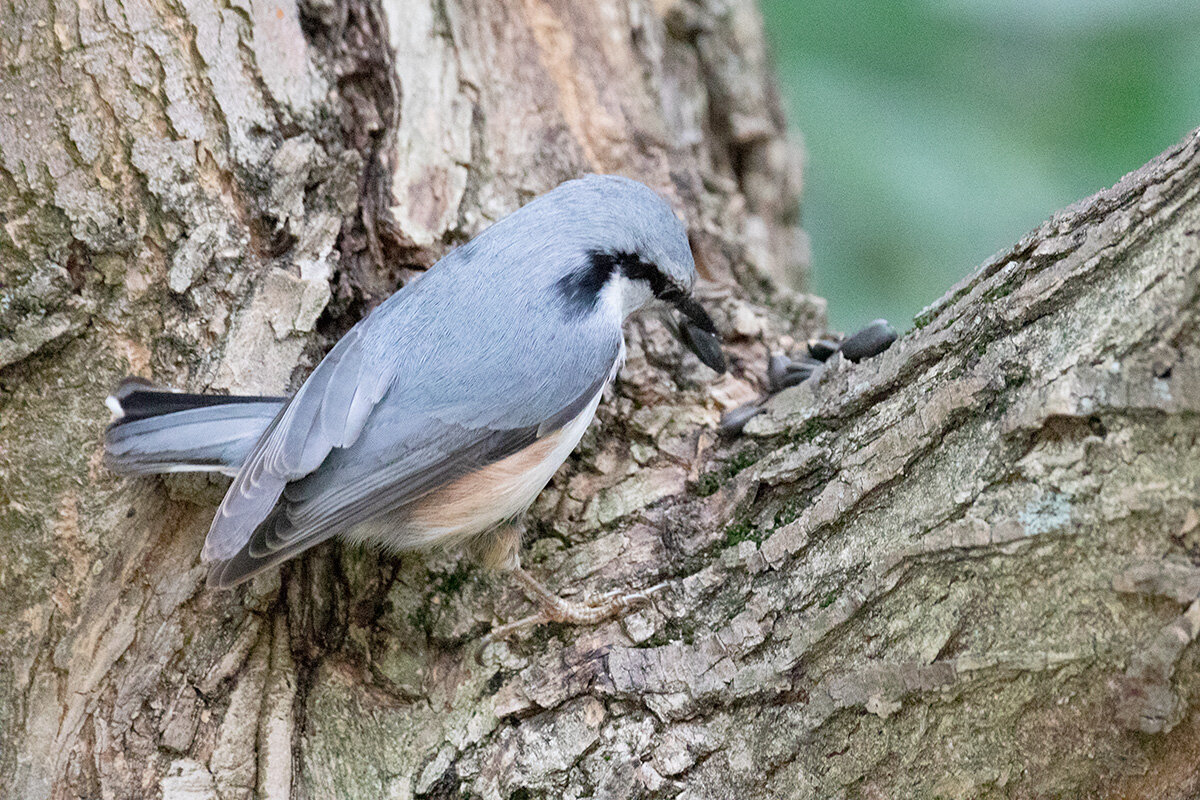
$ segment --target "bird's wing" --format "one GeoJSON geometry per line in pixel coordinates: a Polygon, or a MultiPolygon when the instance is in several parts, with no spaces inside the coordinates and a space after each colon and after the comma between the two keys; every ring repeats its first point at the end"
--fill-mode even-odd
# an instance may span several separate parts
{"type": "Polygon", "coordinates": [[[353,446],[333,451],[318,471],[287,485],[276,507],[253,532],[240,552],[217,566],[209,579],[215,586],[228,588],[361,522],[402,507],[471,472],[520,451],[577,417],[603,388],[611,372],[611,368],[583,392],[543,423],[514,428],[466,427],[432,418],[400,419],[390,406],[381,407],[353,446]]]}
{"type": "Polygon", "coordinates": [[[250,539],[274,511],[288,485],[314,493],[302,524],[254,543],[256,553],[298,552],[361,517],[426,493],[463,473],[514,452],[574,417],[563,415],[586,404],[609,378],[622,349],[620,328],[598,317],[574,321],[557,316],[547,319],[541,295],[520,289],[507,293],[497,282],[464,289],[463,273],[434,269],[384,302],[334,347],[255,445],[230,487],[214,519],[204,550],[205,560],[226,561],[249,550],[250,539]]]}
{"type": "Polygon", "coordinates": [[[280,411],[247,457],[219,507],[205,542],[203,558],[207,560],[225,560],[240,550],[253,530],[271,511],[287,483],[315,471],[334,448],[347,446],[357,439],[370,412],[386,392],[391,376],[368,358],[363,343],[373,327],[369,316],[348,332],[321,362],[293,398],[280,411]]]}

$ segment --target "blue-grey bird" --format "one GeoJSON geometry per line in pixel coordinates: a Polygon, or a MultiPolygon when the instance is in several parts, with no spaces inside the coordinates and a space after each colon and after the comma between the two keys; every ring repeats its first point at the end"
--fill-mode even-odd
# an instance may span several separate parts
{"type": "Polygon", "coordinates": [[[713,369],[724,369],[712,321],[691,295],[696,272],[684,226],[662,198],[640,182],[621,177],[592,175],[565,183],[496,223],[388,298],[342,337],[291,398],[179,394],[127,379],[107,401],[116,418],[106,431],[106,464],[128,475],[209,469],[234,476],[204,543],[203,558],[212,563],[210,585],[228,588],[335,535],[399,550],[418,550],[436,545],[469,544],[486,565],[511,569],[555,620],[592,622],[602,614],[558,600],[519,568],[519,539],[519,519],[579,441],[626,354],[621,325],[628,315],[656,297],[685,314],[692,333],[711,339],[695,351],[713,369]]]}

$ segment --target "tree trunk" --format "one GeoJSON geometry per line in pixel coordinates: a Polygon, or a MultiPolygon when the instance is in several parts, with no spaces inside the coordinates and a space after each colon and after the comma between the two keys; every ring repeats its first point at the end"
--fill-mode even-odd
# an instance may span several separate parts
{"type": "Polygon", "coordinates": [[[855,366],[837,356],[817,378],[777,396],[737,441],[717,440],[712,423],[761,387],[766,353],[821,330],[822,303],[780,287],[807,269],[794,211],[798,187],[752,6],[715,0],[568,4],[565,0],[445,3],[356,0],[151,6],[129,0],[73,7],[19,0],[0,23],[0,533],[0,775],[12,797],[314,798],[1194,796],[1200,789],[1195,638],[1200,620],[1200,133],[1104,193],[1063,212],[951,291],[886,355],[855,366]],[[206,590],[198,551],[224,484],[201,479],[119,480],[99,466],[104,394],[126,372],[189,388],[275,393],[294,387],[338,336],[401,282],[530,197],[584,171],[626,172],[664,190],[688,220],[708,302],[729,338],[733,374],[714,381],[650,315],[628,326],[629,360],[583,445],[538,501],[524,562],[551,586],[595,592],[669,582],[654,606],[595,629],[549,626],[482,648],[488,628],[529,611],[517,589],[448,552],[400,559],[331,544],[233,593],[206,590]]]}

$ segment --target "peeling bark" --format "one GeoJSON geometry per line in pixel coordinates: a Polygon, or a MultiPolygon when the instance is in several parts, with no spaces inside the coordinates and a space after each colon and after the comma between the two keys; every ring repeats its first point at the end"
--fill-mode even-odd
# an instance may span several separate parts
{"type": "Polygon", "coordinates": [[[127,0],[74,9],[27,0],[6,10],[0,46],[0,527],[9,557],[0,562],[0,769],[14,797],[396,797],[892,797],[1193,796],[1200,787],[1195,638],[1200,629],[1200,135],[1053,219],[949,292],[886,355],[854,366],[836,356],[813,380],[778,395],[735,442],[711,433],[718,415],[760,391],[768,348],[788,348],[822,327],[822,302],[780,287],[806,271],[794,153],[785,140],[754,6],[715,1],[643,3],[329,1],[151,6],[127,0]],[[688,220],[709,306],[730,338],[731,374],[715,382],[652,315],[630,325],[628,362],[581,448],[538,501],[524,562],[552,586],[592,592],[670,582],[656,605],[594,630],[550,626],[481,650],[485,632],[528,611],[519,591],[451,553],[400,559],[331,544],[233,593],[206,591],[197,554],[224,484],[206,479],[119,480],[99,468],[104,392],[127,372],[194,389],[277,392],[294,387],[338,335],[398,284],[530,197],[582,171],[622,171],[662,188],[688,220]]]}

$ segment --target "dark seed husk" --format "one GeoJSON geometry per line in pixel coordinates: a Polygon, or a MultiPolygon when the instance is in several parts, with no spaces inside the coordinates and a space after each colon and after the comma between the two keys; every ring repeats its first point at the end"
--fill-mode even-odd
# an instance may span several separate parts
{"type": "Polygon", "coordinates": [[[808,342],[807,347],[810,356],[819,361],[823,362],[829,359],[841,346],[839,342],[828,339],[815,339],[808,342]]]}
{"type": "Polygon", "coordinates": [[[740,434],[748,422],[755,416],[762,411],[761,407],[754,403],[750,403],[735,408],[723,415],[718,425],[718,429],[723,435],[735,436],[740,434]]]}
{"type": "Polygon", "coordinates": [[[840,349],[844,356],[851,361],[856,362],[878,355],[888,349],[897,340],[897,332],[885,319],[877,319],[854,334],[843,342],[840,349]]]}
{"type": "Polygon", "coordinates": [[[822,362],[804,355],[797,361],[793,361],[785,355],[775,354],[770,357],[767,370],[768,382],[768,391],[773,394],[789,387],[797,385],[810,377],[820,367],[822,362]]]}
{"type": "Polygon", "coordinates": [[[789,369],[793,364],[792,360],[786,355],[781,353],[774,353],[769,356],[767,368],[768,390],[773,393],[779,391],[782,386],[781,382],[783,381],[789,369]]]}

